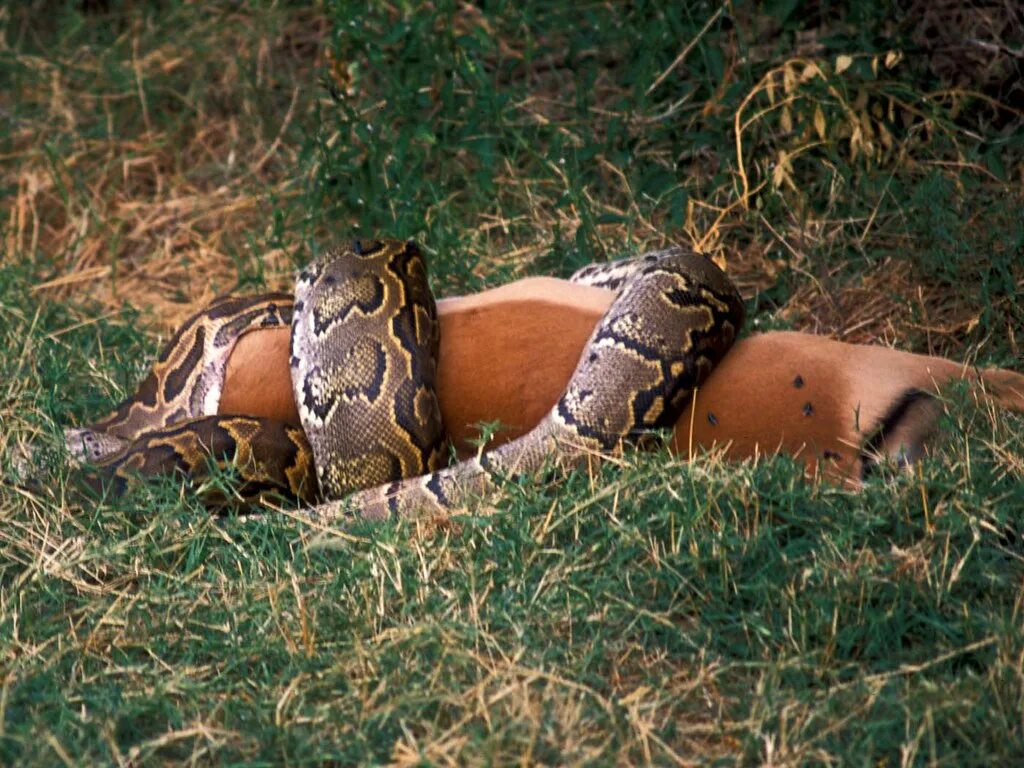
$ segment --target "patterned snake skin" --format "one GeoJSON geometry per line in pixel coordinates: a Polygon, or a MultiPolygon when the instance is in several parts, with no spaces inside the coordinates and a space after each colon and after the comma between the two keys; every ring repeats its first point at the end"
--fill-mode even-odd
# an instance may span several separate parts
{"type": "Polygon", "coordinates": [[[301,421],[312,448],[321,490],[327,498],[341,498],[358,490],[442,468],[447,452],[441,413],[435,389],[439,326],[423,258],[414,243],[355,241],[350,248],[333,250],[301,271],[297,280],[290,359],[293,389],[301,421]]]}
{"type": "Polygon", "coordinates": [[[677,248],[580,270],[570,280],[619,291],[591,336],[563,395],[544,419],[531,432],[478,458],[440,470],[446,443],[434,386],[439,326],[422,256],[413,243],[356,240],[350,247],[330,251],[299,274],[294,305],[284,295],[222,299],[191,319],[171,342],[137,394],[106,419],[90,428],[66,431],[70,451],[97,463],[92,485],[122,487],[134,477],[176,471],[200,477],[214,464],[235,466],[246,492],[277,488],[314,504],[306,511],[325,521],[360,516],[371,519],[435,512],[445,514],[493,491],[495,476],[531,475],[552,462],[568,466],[585,456],[613,451],[629,436],[674,424],[691,396],[732,344],[744,320],[743,302],[726,276],[709,260],[677,248]],[[215,415],[227,357],[235,339],[249,329],[279,324],[292,319],[291,379],[304,431],[265,419],[215,415]]]}
{"type": "Polygon", "coordinates": [[[713,263],[695,254],[672,250],[603,268],[590,266],[573,277],[579,281],[619,289],[619,294],[594,331],[562,397],[538,426],[523,436],[482,456],[418,478],[401,480],[314,507],[313,513],[328,520],[355,514],[374,519],[428,512],[443,513],[492,492],[494,474],[505,476],[535,473],[552,460],[567,466],[585,456],[613,452],[624,438],[644,431],[674,424],[696,387],[701,384],[734,341],[743,320],[743,304],[733,285],[713,263]]]}

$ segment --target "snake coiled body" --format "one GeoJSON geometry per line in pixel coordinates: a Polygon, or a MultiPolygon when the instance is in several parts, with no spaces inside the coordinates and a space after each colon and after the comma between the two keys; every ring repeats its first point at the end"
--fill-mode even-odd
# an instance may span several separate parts
{"type": "Polygon", "coordinates": [[[618,288],[619,294],[593,333],[563,395],[541,423],[523,437],[475,458],[419,478],[398,480],[386,486],[362,491],[347,499],[321,504],[312,511],[329,520],[351,514],[377,519],[429,511],[444,513],[490,491],[494,474],[505,476],[534,473],[551,460],[567,466],[585,455],[600,455],[613,450],[629,436],[673,424],[692,394],[730,347],[743,323],[743,303],[733,285],[714,264],[700,256],[674,249],[604,269],[590,268],[576,278],[591,279],[602,286],[618,288]]]}
{"type": "Polygon", "coordinates": [[[288,325],[292,322],[293,298],[287,293],[271,293],[252,297],[225,296],[216,299],[208,306],[185,321],[165,346],[153,368],[132,397],[124,401],[113,413],[87,428],[70,428],[65,430],[65,446],[74,458],[100,463],[130,446],[133,442],[156,431],[216,412],[222,388],[227,361],[237,339],[248,330],[288,325]]]}
{"type": "Polygon", "coordinates": [[[326,498],[342,498],[351,492],[398,478],[415,476],[440,468],[446,456],[444,431],[435,389],[439,329],[434,299],[429,289],[424,261],[414,242],[356,240],[347,248],[332,250],[300,272],[297,280],[291,341],[291,377],[299,415],[312,448],[320,487],[326,498]]]}
{"type": "Polygon", "coordinates": [[[584,268],[571,279],[619,291],[592,335],[562,396],[543,420],[525,436],[475,458],[440,470],[445,444],[433,385],[438,324],[422,258],[413,244],[390,241],[357,241],[348,248],[329,252],[300,273],[295,304],[276,296],[258,300],[224,299],[238,307],[235,317],[199,313],[169,346],[153,373],[158,378],[93,429],[68,431],[69,443],[86,447],[85,456],[99,462],[100,479],[122,484],[135,475],[161,474],[169,469],[200,476],[211,463],[234,463],[245,484],[254,489],[277,488],[314,503],[309,512],[326,520],[356,515],[375,519],[428,512],[449,512],[492,490],[495,476],[531,474],[551,462],[569,465],[584,455],[610,452],[631,435],[673,424],[691,396],[732,344],[743,322],[743,304],[733,285],[713,263],[695,254],[672,249],[621,262],[584,268]],[[245,416],[215,416],[217,353],[207,360],[200,352],[211,338],[223,340],[259,325],[282,322],[292,320],[291,376],[304,431],[245,416]],[[154,398],[147,393],[161,386],[178,399],[154,398]],[[167,388],[170,373],[186,384],[167,388]]]}

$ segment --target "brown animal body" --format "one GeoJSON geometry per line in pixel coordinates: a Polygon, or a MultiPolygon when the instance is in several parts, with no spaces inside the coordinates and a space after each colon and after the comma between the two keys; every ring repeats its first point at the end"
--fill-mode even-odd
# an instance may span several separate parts
{"type": "MultiPolygon", "coordinates": [[[[808,334],[779,332],[754,335],[738,342],[696,394],[695,401],[676,423],[671,448],[684,456],[717,446],[734,460],[783,451],[802,460],[812,471],[820,465],[827,475],[856,484],[881,455],[904,460],[916,460],[935,427],[941,409],[933,397],[944,384],[963,378],[971,381],[983,395],[1012,410],[1024,412],[1024,375],[1004,370],[977,371],[951,361],[874,346],[851,345],[808,334]]],[[[540,420],[562,394],[592,330],[611,304],[614,292],[551,278],[531,278],[471,296],[438,301],[441,335],[437,387],[444,424],[461,455],[469,454],[480,423],[499,421],[503,429],[494,438],[496,444],[524,434],[540,420]]],[[[273,418],[299,424],[289,374],[289,328],[279,327],[249,331],[240,338],[229,356],[218,412],[273,418]]]]}

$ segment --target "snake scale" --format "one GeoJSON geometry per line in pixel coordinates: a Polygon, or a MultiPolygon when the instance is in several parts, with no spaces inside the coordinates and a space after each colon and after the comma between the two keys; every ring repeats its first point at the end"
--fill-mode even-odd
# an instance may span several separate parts
{"type": "Polygon", "coordinates": [[[477,457],[444,468],[447,444],[434,387],[438,341],[437,315],[422,254],[413,242],[357,239],[347,247],[331,249],[300,272],[294,299],[286,294],[221,298],[190,319],[171,340],[138,391],[107,418],[87,428],[65,430],[69,452],[94,464],[87,483],[120,491],[134,478],[178,472],[201,479],[215,466],[234,466],[244,495],[274,489],[302,499],[311,514],[330,519],[358,516],[373,519],[454,510],[493,490],[495,477],[531,474],[552,463],[569,466],[585,456],[613,451],[628,437],[674,424],[693,393],[731,346],[742,325],[745,311],[736,289],[716,264],[676,247],[633,259],[582,268],[570,280],[617,291],[617,296],[593,332],[562,396],[540,423],[525,435],[477,457]],[[216,415],[226,362],[236,339],[251,329],[291,323],[291,378],[303,428],[245,415],[216,415]]]}

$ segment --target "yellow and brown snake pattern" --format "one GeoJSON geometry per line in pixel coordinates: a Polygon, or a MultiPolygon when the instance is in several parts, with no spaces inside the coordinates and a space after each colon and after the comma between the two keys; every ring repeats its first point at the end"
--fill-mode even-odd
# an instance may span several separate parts
{"type": "Polygon", "coordinates": [[[227,360],[238,338],[248,330],[291,324],[293,298],[284,292],[250,297],[223,296],[213,301],[210,305],[187,320],[165,346],[153,368],[133,396],[125,401],[111,414],[87,428],[70,428],[65,430],[65,443],[71,455],[77,459],[96,462],[108,458],[148,433],[216,412],[221,392],[227,360]]]}
{"type": "Polygon", "coordinates": [[[434,299],[429,289],[424,259],[414,243],[356,240],[347,248],[333,249],[300,272],[296,285],[290,360],[292,384],[299,415],[313,451],[320,486],[326,498],[341,498],[357,490],[440,469],[446,457],[445,436],[435,387],[439,329],[434,299]]]}
{"type": "Polygon", "coordinates": [[[121,485],[134,476],[178,471],[200,476],[210,464],[234,462],[248,490],[280,489],[307,501],[320,499],[307,511],[328,521],[355,515],[375,519],[459,508],[493,488],[493,477],[533,473],[552,460],[567,465],[585,455],[611,451],[631,435],[673,424],[693,393],[732,344],[743,322],[743,304],[733,285],[712,262],[678,248],[579,271],[572,280],[619,291],[590,338],[564,393],[542,422],[524,436],[474,459],[440,470],[445,443],[434,387],[438,326],[423,259],[414,244],[391,241],[356,241],[348,248],[331,250],[300,273],[295,301],[281,294],[253,299],[225,298],[190,320],[170,344],[137,395],[91,429],[67,431],[69,446],[98,464],[101,479],[121,485]],[[304,431],[264,419],[214,415],[225,358],[235,340],[249,328],[292,321],[291,379],[304,431]]]}
{"type": "Polygon", "coordinates": [[[351,514],[376,519],[434,511],[441,514],[492,491],[494,474],[509,476],[534,473],[551,460],[566,466],[587,455],[601,455],[617,449],[622,440],[639,433],[673,424],[693,393],[729,349],[743,323],[743,303],[734,286],[713,263],[695,254],[673,249],[626,262],[585,268],[573,278],[619,290],[616,298],[590,338],[564,393],[540,424],[525,435],[482,456],[418,478],[402,479],[315,507],[312,512],[330,521],[351,514]]]}

